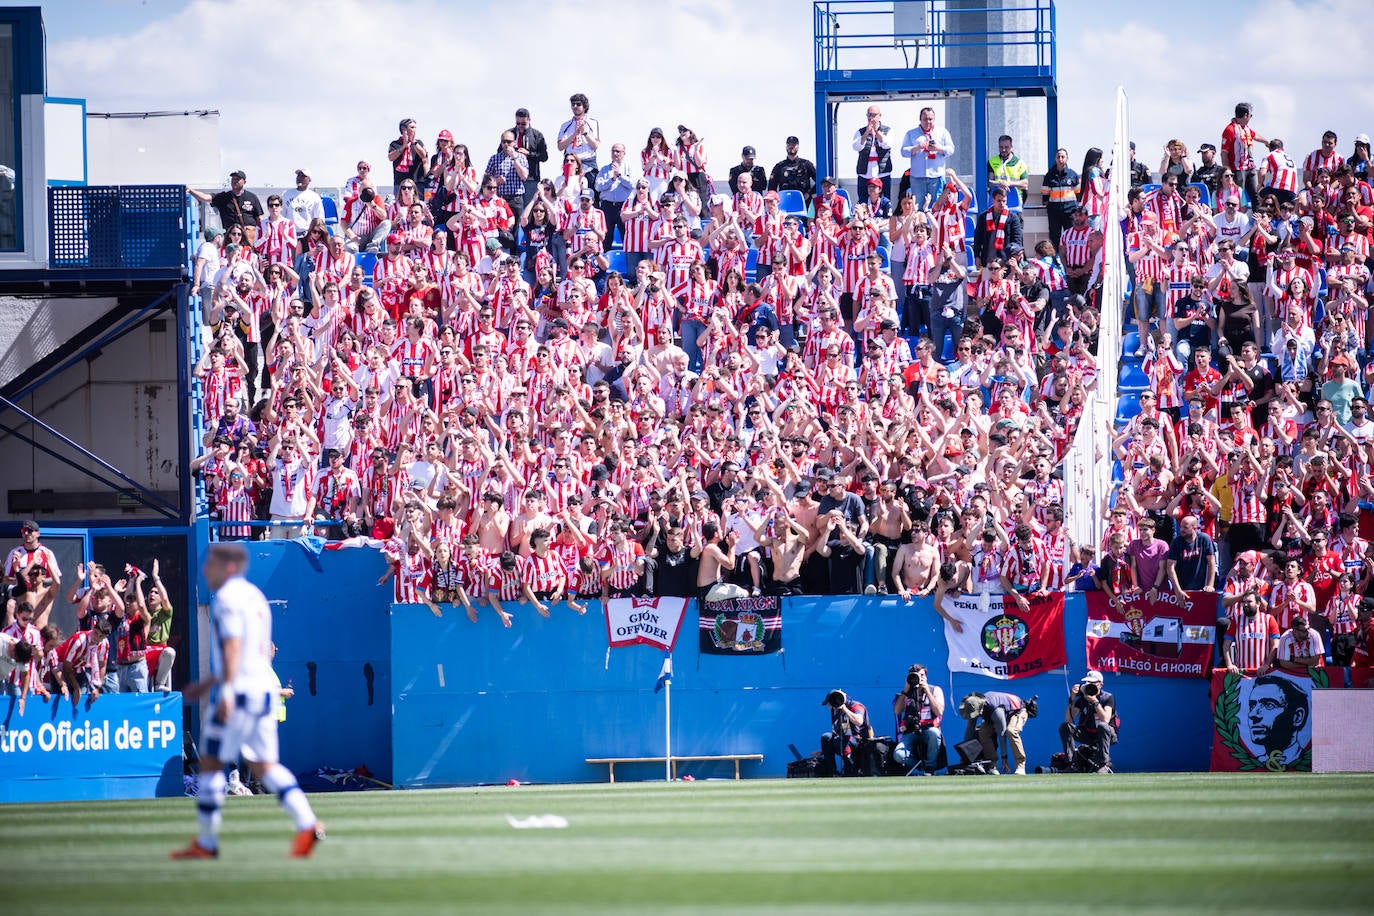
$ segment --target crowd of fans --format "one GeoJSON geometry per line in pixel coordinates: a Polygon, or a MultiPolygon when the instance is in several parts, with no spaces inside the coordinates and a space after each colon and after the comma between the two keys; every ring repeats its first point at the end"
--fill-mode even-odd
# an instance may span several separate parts
{"type": "Polygon", "coordinates": [[[41,527],[31,519],[21,524],[21,541],[7,556],[3,572],[4,601],[3,634],[25,644],[23,664],[16,667],[0,685],[5,695],[17,698],[21,715],[28,697],[96,700],[102,693],[142,693],[150,690],[169,691],[176,650],[169,645],[173,614],[170,594],[160,578],[160,563],[154,559],[148,572],[129,564],[116,580],[100,563],[78,564],[76,577],[63,596],[77,617],[74,632],[66,635],[51,618],[56,600],[62,593],[62,571],[52,550],[41,543],[41,527]]]}
{"type": "Polygon", "coordinates": [[[575,94],[569,119],[546,139],[523,108],[487,158],[439,130],[432,152],[407,118],[386,150],[392,193],[364,159],[343,187],[334,224],[302,168],[294,192],[259,203],[238,171],[220,194],[195,193],[219,215],[195,267],[208,344],[198,369],[206,451],[195,463],[221,538],[315,534],[383,546],[399,600],[491,608],[509,623],[506,605],[638,595],[693,595],[729,580],[756,594],[1008,592],[1017,599],[1063,587],[1164,590],[1240,588],[1237,568],[1279,582],[1282,558],[1300,560],[1319,600],[1272,605],[1284,627],[1299,609],[1326,614],[1333,636],[1354,634],[1357,619],[1338,604],[1340,574],[1362,595],[1372,578],[1361,501],[1373,501],[1374,422],[1367,418],[1371,204],[1368,137],[1344,160],[1331,133],[1300,163],[1251,125],[1248,105],[1193,159],[1181,140],[1166,145],[1156,184],[1131,147],[1129,212],[1122,224],[1132,285],[1126,353],[1096,353],[1109,164],[1092,148],[1076,173],[1063,149],[1042,183],[1051,236],[1028,247],[1018,202],[1029,193],[1026,168],[1006,135],[987,166],[990,199],[982,206],[948,165],[954,141],[927,108],[914,128],[890,133],[875,105],[854,137],[860,193],[852,200],[787,143],[787,156],[766,175],[749,146],[717,191],[715,163],[693,129],[678,124],[676,142],[655,127],[640,144],[602,137],[586,96],[575,94]],[[1124,404],[1114,443],[1121,479],[1103,544],[1075,546],[1065,533],[1061,467],[1101,360],[1122,358],[1147,381],[1124,404]]]}

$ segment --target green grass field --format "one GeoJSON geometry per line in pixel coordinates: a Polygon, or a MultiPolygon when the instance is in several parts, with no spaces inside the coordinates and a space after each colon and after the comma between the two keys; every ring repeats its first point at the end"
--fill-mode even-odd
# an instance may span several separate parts
{"type": "Polygon", "coordinates": [[[228,798],[221,857],[213,862],[173,863],[165,856],[195,832],[192,800],[0,806],[0,914],[315,913],[775,913],[1054,912],[1367,912],[1374,887],[1374,776],[1120,775],[714,782],[335,794],[311,798],[330,833],[311,861],[288,861],[289,824],[271,797],[228,798]],[[504,817],[553,813],[568,819],[566,830],[514,830],[504,817]]]}

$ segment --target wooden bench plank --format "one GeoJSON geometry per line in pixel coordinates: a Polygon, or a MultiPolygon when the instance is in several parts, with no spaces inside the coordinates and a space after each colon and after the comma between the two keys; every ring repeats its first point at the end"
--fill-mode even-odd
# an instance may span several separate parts
{"type": "Polygon", "coordinates": [[[615,783],[614,768],[617,763],[670,763],[672,779],[676,779],[677,766],[678,762],[706,762],[733,761],[736,781],[740,779],[740,761],[762,762],[763,754],[727,754],[725,755],[674,755],[670,758],[659,757],[621,757],[585,758],[585,762],[589,764],[608,765],[609,783],[615,783]]]}

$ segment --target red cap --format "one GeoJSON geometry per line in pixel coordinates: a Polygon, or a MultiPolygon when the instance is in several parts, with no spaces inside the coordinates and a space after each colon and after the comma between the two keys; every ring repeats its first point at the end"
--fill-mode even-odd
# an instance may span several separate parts
{"type": "Polygon", "coordinates": [[[451,142],[453,141],[453,134],[447,129],[441,129],[437,136],[437,140],[443,140],[451,142]]]}

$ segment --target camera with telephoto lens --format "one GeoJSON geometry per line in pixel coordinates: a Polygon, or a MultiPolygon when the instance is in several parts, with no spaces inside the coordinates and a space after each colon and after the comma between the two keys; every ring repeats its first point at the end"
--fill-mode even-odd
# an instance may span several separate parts
{"type": "Polygon", "coordinates": [[[375,199],[376,193],[374,189],[370,187],[364,187],[360,192],[359,196],[362,202],[369,203],[375,199]]]}
{"type": "Polygon", "coordinates": [[[1083,696],[1090,698],[1096,698],[1101,692],[1101,685],[1093,681],[1082,686],[1081,692],[1083,696]]]}

